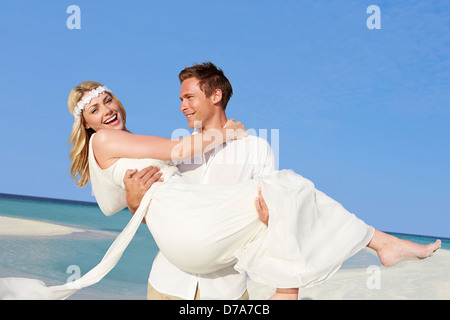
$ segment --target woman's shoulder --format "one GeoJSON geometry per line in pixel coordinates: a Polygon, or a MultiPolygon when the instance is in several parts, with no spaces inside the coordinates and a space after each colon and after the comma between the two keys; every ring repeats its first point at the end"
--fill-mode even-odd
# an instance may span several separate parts
{"type": "Polygon", "coordinates": [[[104,129],[98,131],[91,136],[91,142],[92,150],[97,161],[99,165],[103,168],[107,168],[117,161],[120,157],[120,151],[128,147],[126,140],[126,135],[130,134],[122,130],[112,130],[104,129]]]}
{"type": "Polygon", "coordinates": [[[103,148],[104,144],[109,140],[110,140],[110,136],[108,134],[107,130],[98,130],[100,131],[94,133],[91,137],[90,140],[90,144],[93,151],[98,151],[103,148]]]}
{"type": "Polygon", "coordinates": [[[102,129],[94,133],[91,137],[92,144],[94,148],[97,148],[103,146],[108,145],[115,141],[119,137],[123,135],[124,131],[120,130],[112,130],[102,129]]]}

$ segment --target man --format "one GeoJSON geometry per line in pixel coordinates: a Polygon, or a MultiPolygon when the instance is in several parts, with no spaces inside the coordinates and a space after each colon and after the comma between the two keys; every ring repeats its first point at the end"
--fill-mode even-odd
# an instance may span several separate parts
{"type": "MultiPolygon", "coordinates": [[[[271,149],[266,140],[253,136],[249,136],[244,138],[226,143],[203,155],[178,164],[178,168],[184,177],[196,183],[209,184],[234,184],[271,173],[274,169],[275,160],[271,149]]],[[[248,299],[248,293],[246,287],[246,275],[239,273],[231,266],[213,273],[200,275],[187,273],[179,269],[168,261],[160,251],[154,261],[149,279],[148,299],[155,300],[178,299],[248,299]]],[[[209,129],[219,129],[224,127],[227,121],[225,110],[233,93],[231,84],[222,71],[211,63],[203,63],[183,70],[178,76],[181,84],[180,97],[182,102],[180,109],[186,117],[189,128],[194,129],[194,134],[209,129]]],[[[140,172],[130,171],[126,174],[124,180],[127,190],[127,201],[132,212],[138,207],[143,195],[153,182],[159,179],[162,175],[156,173],[159,168],[147,168],[140,172]]],[[[263,222],[268,219],[268,210],[260,195],[255,202],[260,217],[263,222]]]]}

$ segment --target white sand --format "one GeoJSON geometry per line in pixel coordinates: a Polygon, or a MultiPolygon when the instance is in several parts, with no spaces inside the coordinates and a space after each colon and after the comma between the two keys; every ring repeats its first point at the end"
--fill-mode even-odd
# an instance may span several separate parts
{"type": "Polygon", "coordinates": [[[64,226],[56,224],[43,222],[32,220],[27,219],[6,217],[0,216],[0,236],[58,236],[71,234],[77,232],[83,232],[87,230],[64,226]]]}
{"type": "MultiPolygon", "coordinates": [[[[329,280],[312,288],[300,289],[299,294],[299,299],[327,300],[411,300],[416,299],[420,300],[439,299],[450,300],[450,250],[439,249],[431,258],[419,261],[404,261],[393,267],[388,268],[373,265],[374,269],[361,268],[355,269],[341,269],[329,280]]],[[[268,299],[276,289],[263,286],[249,280],[248,287],[250,299],[268,299]]],[[[371,249],[364,249],[372,253],[371,249]]]]}
{"type": "MultiPolygon", "coordinates": [[[[441,299],[450,300],[450,250],[439,249],[433,257],[420,261],[406,261],[390,268],[374,265],[372,270],[365,267],[354,269],[341,269],[330,279],[323,283],[314,287],[300,290],[298,299],[331,300],[360,300],[373,299],[377,300],[410,299],[441,299]]],[[[27,219],[6,217],[0,216],[0,236],[59,236],[88,231],[81,229],[27,219]]],[[[276,289],[261,285],[249,279],[248,285],[250,300],[268,299],[276,289]]],[[[375,254],[369,249],[364,249],[361,254],[375,254]]],[[[97,231],[103,234],[107,232],[97,231]]]]}

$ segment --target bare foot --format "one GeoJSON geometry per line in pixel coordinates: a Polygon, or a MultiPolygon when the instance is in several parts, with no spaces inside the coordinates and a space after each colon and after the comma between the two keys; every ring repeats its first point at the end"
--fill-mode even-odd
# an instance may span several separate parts
{"type": "Polygon", "coordinates": [[[375,246],[368,245],[374,249],[375,249],[382,265],[388,267],[393,266],[399,262],[406,260],[413,260],[424,259],[432,256],[441,246],[441,241],[437,240],[433,244],[424,245],[395,237],[394,236],[379,232],[378,244],[377,242],[375,246]]]}

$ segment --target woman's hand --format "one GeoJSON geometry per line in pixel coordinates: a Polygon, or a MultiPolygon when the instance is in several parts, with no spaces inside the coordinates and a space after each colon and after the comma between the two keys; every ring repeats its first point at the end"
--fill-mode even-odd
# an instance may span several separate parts
{"type": "Polygon", "coordinates": [[[230,139],[240,139],[249,135],[249,131],[246,131],[245,126],[240,122],[233,119],[229,119],[224,127],[226,129],[227,135],[230,139]]]}

